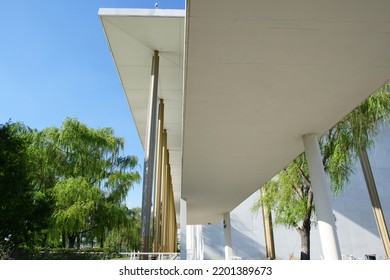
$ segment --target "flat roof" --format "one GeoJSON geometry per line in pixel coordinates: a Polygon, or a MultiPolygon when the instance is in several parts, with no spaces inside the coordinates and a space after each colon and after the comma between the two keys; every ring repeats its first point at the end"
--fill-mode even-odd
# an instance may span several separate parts
{"type": "Polygon", "coordinates": [[[390,78],[390,22],[388,18],[390,2],[377,0],[357,2],[353,0],[337,1],[268,1],[199,0],[187,2],[186,12],[165,12],[164,17],[159,16],[160,10],[123,10],[109,13],[104,9],[99,13],[141,140],[145,132],[146,107],[152,53],[154,49],[161,50],[162,61],[160,94],[165,98],[167,107],[171,106],[172,114],[167,116],[168,137],[173,134],[170,145],[175,154],[173,162],[177,171],[174,184],[179,196],[187,200],[187,224],[215,223],[221,220],[223,214],[231,211],[283,168],[304,150],[301,138],[304,134],[311,133],[323,134],[390,78]]]}
{"type": "Polygon", "coordinates": [[[147,109],[150,87],[150,79],[153,50],[159,50],[160,62],[158,92],[158,98],[164,99],[165,109],[164,126],[167,131],[167,146],[170,152],[171,173],[174,189],[176,209],[180,209],[179,204],[181,194],[182,128],[183,76],[183,63],[185,14],[185,10],[141,9],[119,9],[101,8],[99,12],[99,17],[103,26],[106,38],[135,124],[144,149],[146,129],[147,109]]]}

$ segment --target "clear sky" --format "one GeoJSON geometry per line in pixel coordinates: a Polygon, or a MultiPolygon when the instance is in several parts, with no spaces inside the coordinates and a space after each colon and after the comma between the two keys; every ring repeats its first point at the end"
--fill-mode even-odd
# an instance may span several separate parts
{"type": "MultiPolygon", "coordinates": [[[[160,9],[184,9],[186,0],[167,0],[163,1],[135,0],[1,0],[0,12],[0,124],[9,120],[20,121],[33,128],[40,129],[51,126],[59,127],[66,116],[73,117],[93,128],[113,127],[116,136],[125,137],[125,153],[138,156],[140,165],[138,170],[142,176],[143,168],[143,151],[110,53],[98,15],[98,8],[154,8],[157,1],[160,9]]],[[[127,201],[128,207],[141,207],[141,183],[129,194],[127,201]]]]}

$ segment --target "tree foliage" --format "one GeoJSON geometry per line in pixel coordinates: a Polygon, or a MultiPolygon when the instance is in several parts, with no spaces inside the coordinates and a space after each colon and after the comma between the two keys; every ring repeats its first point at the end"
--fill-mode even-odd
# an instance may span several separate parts
{"type": "Polygon", "coordinates": [[[0,244],[5,241],[18,245],[28,241],[29,237],[29,232],[33,227],[31,212],[33,205],[32,192],[33,194],[33,187],[28,170],[28,163],[27,142],[17,134],[17,126],[9,122],[0,126],[0,216],[0,244]]]}
{"type": "Polygon", "coordinates": [[[135,208],[133,209],[125,209],[126,215],[125,219],[119,225],[119,226],[110,231],[109,235],[107,237],[107,247],[114,250],[119,251],[124,251],[129,252],[138,250],[140,243],[139,234],[140,230],[141,216],[141,208],[135,208]]]}
{"type": "Polygon", "coordinates": [[[73,177],[58,181],[53,190],[53,194],[55,201],[55,209],[53,215],[55,222],[55,226],[58,229],[69,238],[69,247],[74,247],[74,243],[79,234],[90,226],[89,223],[100,197],[100,193],[99,190],[89,183],[82,177],[72,178],[73,177]]]}
{"type": "MultiPolygon", "coordinates": [[[[0,207],[1,211],[0,222],[0,239],[11,235],[15,241],[18,236],[18,245],[25,243],[36,246],[53,246],[74,247],[82,244],[92,246],[98,244],[103,247],[106,238],[112,230],[135,221],[129,218],[129,210],[125,205],[125,199],[129,191],[140,179],[138,172],[133,170],[137,165],[137,157],[124,155],[124,138],[115,137],[112,128],[93,129],[73,118],[66,118],[60,128],[52,127],[37,131],[19,123],[9,123],[0,126],[0,207]],[[25,236],[30,236],[28,241],[25,236]]],[[[137,223],[131,225],[137,228],[137,223]]]]}
{"type": "Polygon", "coordinates": [[[323,158],[323,163],[325,170],[329,176],[331,184],[332,190],[336,195],[349,181],[349,177],[352,172],[352,168],[358,157],[360,147],[367,149],[371,147],[379,131],[379,125],[388,119],[390,111],[390,83],[386,83],[383,87],[379,88],[377,91],[364,101],[332,128],[323,135],[320,140],[320,145],[323,158]]]}
{"type": "Polygon", "coordinates": [[[106,231],[110,230],[120,222],[124,215],[122,206],[129,190],[140,178],[138,172],[132,171],[137,163],[137,158],[133,156],[123,156],[121,153],[124,147],[124,139],[115,137],[111,128],[93,129],[86,126],[75,119],[67,118],[60,128],[48,128],[41,132],[50,152],[48,158],[52,157],[57,163],[55,167],[56,171],[57,182],[53,190],[54,197],[56,202],[56,210],[54,214],[55,224],[59,226],[63,236],[67,236],[69,240],[68,246],[73,247],[75,238],[81,238],[83,233],[93,230],[99,237],[99,242],[103,248],[106,231]]]}
{"type": "Polygon", "coordinates": [[[278,173],[277,177],[263,185],[266,191],[261,200],[256,201],[253,207],[256,211],[260,208],[263,203],[272,207],[276,214],[274,218],[277,225],[284,225],[290,228],[299,228],[301,222],[305,216],[311,217],[312,211],[314,206],[312,202],[313,198],[311,194],[311,184],[306,175],[308,171],[304,154],[302,154],[292,162],[284,169],[278,173]]]}
{"type": "MultiPolygon", "coordinates": [[[[363,102],[320,138],[320,146],[322,154],[324,168],[330,179],[332,192],[336,195],[349,182],[349,178],[353,170],[353,165],[358,157],[360,147],[366,149],[371,146],[378,132],[378,121],[388,119],[390,111],[390,85],[387,83],[363,102]]],[[[310,259],[310,231],[315,219],[315,207],[313,199],[312,186],[304,152],[282,170],[270,181],[263,186],[265,193],[252,207],[252,211],[257,211],[264,204],[274,211],[274,224],[296,229],[301,237],[301,259],[310,259]]]]}

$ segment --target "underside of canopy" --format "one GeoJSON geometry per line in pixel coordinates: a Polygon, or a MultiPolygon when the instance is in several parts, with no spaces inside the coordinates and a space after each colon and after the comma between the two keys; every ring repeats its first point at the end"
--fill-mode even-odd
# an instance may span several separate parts
{"type": "Polygon", "coordinates": [[[323,134],[390,78],[390,22],[388,18],[390,2],[381,0],[365,1],[346,0],[342,1],[305,1],[213,0],[187,1],[186,11],[160,10],[102,9],[99,13],[114,60],[142,142],[146,125],[146,113],[152,52],[159,49],[161,56],[161,71],[158,96],[164,98],[166,106],[166,121],[176,201],[181,197],[187,201],[187,224],[215,223],[254,192],[303,151],[302,135],[309,133],[323,134]]]}

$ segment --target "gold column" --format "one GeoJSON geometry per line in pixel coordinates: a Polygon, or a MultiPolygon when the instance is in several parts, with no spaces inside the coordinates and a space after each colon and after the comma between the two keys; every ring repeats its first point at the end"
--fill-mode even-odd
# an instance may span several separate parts
{"type": "MultiPolygon", "coordinates": [[[[168,161],[167,170],[167,174],[168,172],[167,179],[167,195],[166,199],[167,209],[166,208],[167,214],[167,234],[166,236],[167,252],[172,252],[171,249],[171,245],[172,225],[172,219],[171,214],[172,216],[171,199],[171,169],[168,161]]],[[[168,152],[168,159],[169,157],[169,150],[168,152]]]]}
{"type": "Polygon", "coordinates": [[[175,220],[174,227],[174,252],[177,252],[177,247],[178,249],[177,242],[178,242],[177,237],[178,237],[177,234],[178,236],[177,223],[176,216],[176,212],[175,210],[174,217],[174,222],[175,220]]]}
{"type": "Polygon", "coordinates": [[[167,142],[167,134],[165,129],[164,128],[163,135],[163,161],[162,165],[163,169],[162,176],[162,195],[161,216],[161,251],[163,252],[167,252],[167,224],[168,220],[167,211],[168,210],[167,205],[167,199],[168,179],[167,181],[168,175],[168,153],[166,144],[167,142]]]}
{"type": "Polygon", "coordinates": [[[164,194],[164,206],[165,204],[164,211],[164,215],[166,219],[165,222],[165,227],[164,246],[165,252],[170,252],[170,246],[169,242],[170,234],[170,195],[170,179],[169,181],[170,176],[169,157],[169,152],[167,149],[166,175],[167,173],[165,184],[166,184],[166,188],[164,194]]]}
{"type": "Polygon", "coordinates": [[[163,100],[160,100],[159,108],[158,137],[157,163],[156,172],[156,186],[154,200],[154,233],[153,248],[154,252],[177,252],[177,224],[176,219],[171,171],[169,161],[169,151],[167,148],[167,133],[166,129],[163,129],[163,123],[164,119],[163,117],[164,107],[163,100]]]}
{"type": "Polygon", "coordinates": [[[167,236],[168,238],[167,242],[168,246],[168,251],[171,252],[176,252],[176,233],[177,235],[176,229],[176,225],[175,227],[176,221],[175,209],[174,200],[173,189],[171,173],[170,165],[168,165],[168,187],[167,191],[168,191],[167,197],[168,215],[168,232],[167,236]]]}
{"type": "MultiPolygon", "coordinates": [[[[269,259],[273,260],[276,258],[275,253],[274,240],[272,222],[272,218],[270,209],[268,209],[263,203],[262,206],[262,213],[264,230],[266,253],[266,257],[269,259]]],[[[261,195],[262,196],[266,195],[265,194],[265,190],[263,186],[261,189],[260,187],[261,195]]]]}
{"type": "Polygon", "coordinates": [[[153,252],[161,252],[161,197],[162,177],[162,173],[163,165],[162,167],[163,145],[163,137],[164,115],[164,103],[163,99],[160,99],[159,106],[158,114],[157,139],[157,146],[156,175],[155,177],[156,179],[154,197],[154,205],[153,209],[154,213],[154,225],[153,252]]]}
{"type": "Polygon", "coordinates": [[[153,232],[153,252],[176,252],[177,248],[177,224],[176,219],[171,171],[169,161],[169,151],[167,148],[167,132],[164,128],[164,100],[160,98],[158,114],[157,135],[157,141],[156,162],[154,199],[153,216],[154,219],[153,224],[154,229],[153,232]]]}
{"type": "Polygon", "coordinates": [[[386,224],[379,197],[369,161],[369,159],[366,151],[364,148],[360,148],[359,153],[359,157],[366,183],[370,198],[375,218],[377,224],[378,230],[380,234],[384,248],[385,253],[387,258],[390,258],[390,242],[389,235],[386,224]]]}

